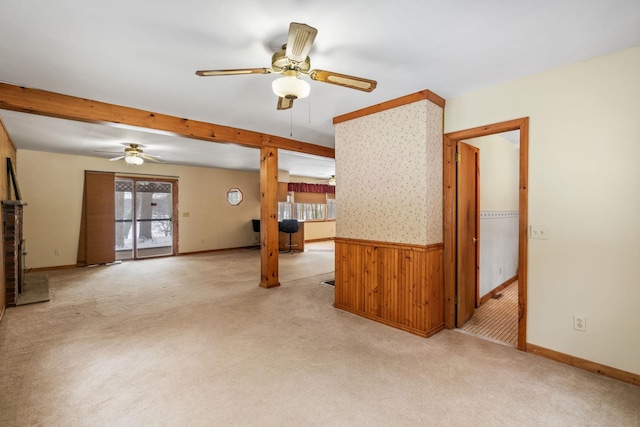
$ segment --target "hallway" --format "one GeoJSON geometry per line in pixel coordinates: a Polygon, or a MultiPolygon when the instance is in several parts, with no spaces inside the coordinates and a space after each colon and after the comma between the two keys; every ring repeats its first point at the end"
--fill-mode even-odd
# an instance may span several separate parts
{"type": "Polygon", "coordinates": [[[518,282],[516,281],[477,308],[473,316],[461,329],[464,332],[486,339],[515,347],[517,346],[518,330],[518,282]],[[494,298],[498,295],[502,295],[500,298],[494,298]]]}

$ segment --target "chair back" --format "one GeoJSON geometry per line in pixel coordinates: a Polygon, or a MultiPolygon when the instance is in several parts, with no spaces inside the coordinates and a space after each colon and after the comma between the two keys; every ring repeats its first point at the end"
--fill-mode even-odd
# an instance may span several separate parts
{"type": "Polygon", "coordinates": [[[299,227],[298,220],[292,219],[283,219],[280,226],[280,231],[287,233],[294,233],[298,232],[299,227]]]}

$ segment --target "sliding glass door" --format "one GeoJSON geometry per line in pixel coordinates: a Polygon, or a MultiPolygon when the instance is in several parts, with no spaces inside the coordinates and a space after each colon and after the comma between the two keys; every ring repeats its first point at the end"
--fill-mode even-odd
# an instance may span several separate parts
{"type": "Polygon", "coordinates": [[[116,178],[115,185],[115,211],[116,243],[115,252],[116,250],[116,260],[129,259],[133,259],[134,249],[132,237],[135,234],[133,228],[133,181],[129,179],[124,179],[116,178]]]}
{"type": "Polygon", "coordinates": [[[136,181],[135,191],[136,195],[136,226],[137,230],[136,253],[136,258],[169,255],[173,254],[173,232],[172,228],[173,220],[172,183],[157,181],[136,181]]]}
{"type": "Polygon", "coordinates": [[[174,241],[173,218],[174,209],[173,190],[173,183],[168,181],[146,180],[123,178],[117,178],[115,187],[116,209],[116,259],[133,259],[158,256],[174,255],[174,241]]]}

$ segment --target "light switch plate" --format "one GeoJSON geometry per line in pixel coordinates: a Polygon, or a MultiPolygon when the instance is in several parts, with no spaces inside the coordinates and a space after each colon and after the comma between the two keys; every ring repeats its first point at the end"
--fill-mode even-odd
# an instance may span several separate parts
{"type": "Polygon", "coordinates": [[[545,240],[548,239],[548,229],[546,226],[532,225],[530,227],[530,237],[533,239],[541,239],[545,240]]]}

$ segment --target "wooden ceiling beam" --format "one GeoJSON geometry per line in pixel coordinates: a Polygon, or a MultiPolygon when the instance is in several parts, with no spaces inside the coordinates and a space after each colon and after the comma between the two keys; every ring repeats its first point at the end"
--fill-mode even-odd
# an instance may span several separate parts
{"type": "Polygon", "coordinates": [[[270,147],[305,153],[324,157],[335,158],[335,150],[331,148],[252,131],[183,118],[66,95],[37,89],[32,89],[0,82],[0,109],[15,111],[84,122],[104,124],[118,124],[164,131],[183,137],[219,143],[235,143],[243,146],[255,148],[270,147]]]}

